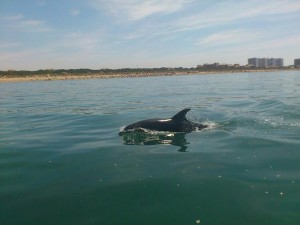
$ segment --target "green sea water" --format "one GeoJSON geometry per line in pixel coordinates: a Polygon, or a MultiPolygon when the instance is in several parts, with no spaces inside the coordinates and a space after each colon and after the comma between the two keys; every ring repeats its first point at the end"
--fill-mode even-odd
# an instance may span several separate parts
{"type": "Polygon", "coordinates": [[[90,225],[94,224],[105,225],[183,225],[187,224],[220,225],[300,225],[300,71],[282,72],[207,75],[120,79],[49,81],[14,83],[0,83],[0,225],[90,225]],[[167,118],[188,107],[192,109],[187,115],[189,120],[206,124],[210,129],[186,134],[162,135],[118,136],[119,131],[126,125],[144,119],[159,117],[167,118]]]}

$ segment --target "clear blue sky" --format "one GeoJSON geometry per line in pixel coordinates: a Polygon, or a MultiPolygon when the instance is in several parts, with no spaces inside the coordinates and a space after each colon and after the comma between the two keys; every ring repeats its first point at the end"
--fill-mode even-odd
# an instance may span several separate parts
{"type": "Polygon", "coordinates": [[[194,67],[198,64],[218,62],[231,64],[235,63],[246,64],[249,57],[283,57],[285,65],[293,64],[294,58],[300,58],[300,0],[294,0],[164,0],[0,0],[0,70],[21,69],[31,70],[53,68],[85,68],[98,69],[102,68],[171,67],[194,67]]]}

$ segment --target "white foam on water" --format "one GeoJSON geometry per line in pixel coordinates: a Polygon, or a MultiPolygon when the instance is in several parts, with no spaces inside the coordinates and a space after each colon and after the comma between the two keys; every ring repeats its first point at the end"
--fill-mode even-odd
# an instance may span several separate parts
{"type": "Polygon", "coordinates": [[[258,120],[258,123],[265,125],[268,125],[275,128],[283,128],[296,127],[300,127],[300,123],[298,122],[294,122],[285,120],[283,116],[280,116],[276,117],[262,117],[262,118],[258,120]]]}
{"type": "Polygon", "coordinates": [[[216,129],[216,128],[220,128],[221,127],[218,123],[214,122],[208,122],[207,124],[203,124],[209,126],[205,129],[209,130],[216,129]]]}
{"type": "Polygon", "coordinates": [[[195,132],[199,132],[212,130],[217,129],[221,127],[218,123],[210,121],[208,121],[204,123],[201,124],[208,126],[206,128],[202,129],[196,129],[195,132]]]}
{"type": "Polygon", "coordinates": [[[124,130],[126,126],[123,126],[119,128],[119,132],[124,132],[124,130]]]}

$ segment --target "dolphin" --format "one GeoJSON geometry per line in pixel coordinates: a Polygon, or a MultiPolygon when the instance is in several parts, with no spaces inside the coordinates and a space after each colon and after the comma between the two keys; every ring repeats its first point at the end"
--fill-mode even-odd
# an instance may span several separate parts
{"type": "Polygon", "coordinates": [[[179,112],[171,118],[167,118],[149,119],[140,121],[127,126],[124,129],[124,131],[136,130],[141,129],[145,129],[159,131],[179,132],[183,132],[187,133],[198,130],[201,130],[207,127],[207,125],[205,125],[197,123],[192,122],[186,119],[186,113],[192,109],[188,108],[187,108],[179,112]]]}

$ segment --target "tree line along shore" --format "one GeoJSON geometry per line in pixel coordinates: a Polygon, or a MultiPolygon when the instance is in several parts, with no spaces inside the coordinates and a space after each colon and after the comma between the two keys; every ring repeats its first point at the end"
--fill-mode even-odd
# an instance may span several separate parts
{"type": "Polygon", "coordinates": [[[69,70],[61,69],[49,69],[33,71],[17,70],[0,71],[0,82],[28,81],[41,80],[57,80],[80,79],[97,79],[120,78],[140,77],[163,76],[187,75],[189,74],[211,74],[234,73],[265,72],[280,71],[299,70],[299,68],[282,67],[280,68],[241,68],[243,67],[235,68],[222,68],[218,69],[214,68],[181,68],[139,68],[133,69],[129,68],[121,69],[103,69],[99,70],[85,69],[67,69],[69,70]]]}

